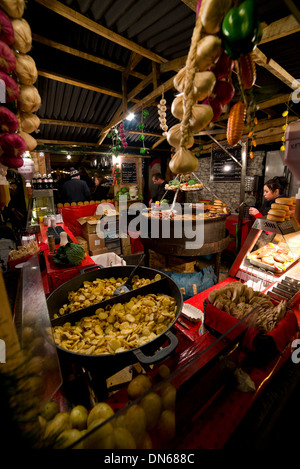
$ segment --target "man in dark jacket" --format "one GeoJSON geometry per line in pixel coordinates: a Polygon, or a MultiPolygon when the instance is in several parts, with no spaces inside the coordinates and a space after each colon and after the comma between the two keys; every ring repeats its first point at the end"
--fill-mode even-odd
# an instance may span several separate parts
{"type": "Polygon", "coordinates": [[[64,201],[69,203],[82,201],[82,202],[86,201],[90,199],[90,190],[86,182],[80,179],[80,175],[78,171],[71,167],[70,176],[71,179],[65,182],[63,186],[63,197],[64,201]]]}

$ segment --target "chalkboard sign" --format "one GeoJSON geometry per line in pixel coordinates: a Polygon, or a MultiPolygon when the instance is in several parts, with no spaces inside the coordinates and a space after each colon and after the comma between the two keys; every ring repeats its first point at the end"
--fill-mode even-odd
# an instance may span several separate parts
{"type": "MultiPolygon", "coordinates": [[[[211,154],[211,164],[210,181],[215,182],[239,182],[241,179],[241,166],[238,164],[218,146],[213,146],[211,154]]],[[[223,146],[231,154],[240,164],[242,159],[241,154],[242,147],[240,145],[236,146],[223,146]]]]}
{"type": "Polygon", "coordinates": [[[137,170],[136,163],[134,162],[125,162],[121,164],[121,173],[122,183],[125,184],[137,183],[137,170]]]}

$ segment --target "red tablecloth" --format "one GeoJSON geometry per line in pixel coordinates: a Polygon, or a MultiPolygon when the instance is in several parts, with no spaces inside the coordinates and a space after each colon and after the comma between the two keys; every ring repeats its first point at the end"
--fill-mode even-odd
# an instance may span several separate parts
{"type": "Polygon", "coordinates": [[[82,236],[82,226],[78,223],[77,219],[83,217],[90,216],[94,215],[97,209],[98,204],[90,204],[88,205],[84,205],[65,207],[59,208],[62,214],[64,225],[70,229],[74,236],[82,236]]]}
{"type": "MultiPolygon", "coordinates": [[[[291,356],[293,350],[291,346],[293,340],[300,337],[299,331],[295,335],[279,356],[263,367],[259,368],[253,368],[249,374],[255,384],[256,392],[241,392],[237,390],[228,389],[224,388],[220,393],[197,419],[191,425],[191,431],[180,443],[179,449],[222,449],[233,432],[242,420],[257,398],[266,387],[274,375],[291,356]]],[[[194,325],[187,320],[183,320],[191,326],[188,332],[176,322],[176,327],[185,335],[190,338],[192,350],[198,349],[199,351],[208,347],[217,339],[207,332],[199,336],[199,325],[194,325]]],[[[232,278],[228,278],[205,291],[185,301],[202,310],[204,302],[207,298],[210,291],[219,288],[237,280],[232,278]]],[[[300,321],[299,308],[294,309],[299,325],[300,321]]],[[[217,353],[218,349],[223,344],[219,343],[217,348],[212,347],[211,353],[217,353]]],[[[241,353],[240,358],[242,362],[244,355],[241,353]]],[[[187,357],[189,353],[187,349],[186,353],[187,357]]]]}

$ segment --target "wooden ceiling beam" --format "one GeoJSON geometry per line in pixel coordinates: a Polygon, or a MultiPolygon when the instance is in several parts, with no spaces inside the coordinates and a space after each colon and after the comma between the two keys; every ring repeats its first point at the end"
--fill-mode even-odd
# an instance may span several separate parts
{"type": "Polygon", "coordinates": [[[275,61],[271,58],[267,58],[267,57],[260,49],[257,48],[252,52],[254,61],[260,66],[261,66],[267,70],[273,75],[275,76],[293,90],[300,87],[300,83],[298,83],[296,79],[275,61]]]}
{"type": "Polygon", "coordinates": [[[94,129],[102,130],[104,126],[102,125],[93,124],[81,122],[63,121],[52,119],[48,119],[40,118],[40,123],[46,125],[69,126],[67,127],[78,127],[94,129]]]}
{"type": "Polygon", "coordinates": [[[100,138],[97,145],[101,145],[111,128],[119,124],[123,120],[124,120],[129,113],[133,112],[133,113],[141,109],[145,106],[154,101],[158,96],[167,91],[173,87],[173,81],[174,77],[172,77],[154,90],[149,94],[142,99],[136,104],[135,104],[128,110],[126,115],[122,114],[117,117],[113,117],[109,124],[102,130],[100,138]]]}
{"type": "Polygon", "coordinates": [[[289,15],[274,22],[264,28],[262,38],[260,44],[268,43],[268,42],[276,40],[289,35],[294,34],[300,31],[300,26],[299,24],[293,15],[289,15]]]}
{"type": "MultiPolygon", "coordinates": [[[[126,71],[126,68],[122,66],[112,62],[93,55],[88,53],[83,52],[68,46],[66,46],[33,33],[32,32],[32,37],[34,41],[47,46],[75,56],[104,66],[118,71],[122,73],[126,71]]],[[[145,78],[145,75],[140,73],[133,70],[129,70],[129,75],[131,75],[141,79],[145,78]]]]}
{"type": "MultiPolygon", "coordinates": [[[[114,91],[103,88],[77,80],[66,77],[56,73],[43,71],[44,70],[38,70],[38,75],[50,79],[64,83],[70,84],[70,85],[83,88],[103,94],[111,96],[122,99],[122,94],[114,91]]],[[[139,103],[139,100],[132,98],[131,101],[135,103],[139,103]]]]}
{"type": "Polygon", "coordinates": [[[151,51],[118,34],[83,15],[56,0],[34,0],[38,3],[58,14],[100,36],[105,38],[142,56],[159,63],[162,63],[168,60],[151,51]]]}

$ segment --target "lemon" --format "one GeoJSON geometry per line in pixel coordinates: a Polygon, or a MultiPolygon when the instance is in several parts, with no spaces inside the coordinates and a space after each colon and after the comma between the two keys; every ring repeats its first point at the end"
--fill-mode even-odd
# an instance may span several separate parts
{"type": "Polygon", "coordinates": [[[88,416],[87,421],[87,426],[89,427],[92,422],[97,419],[102,419],[106,420],[113,415],[114,415],[114,412],[110,405],[104,402],[100,402],[95,405],[92,409],[88,416]]]}
{"type": "Polygon", "coordinates": [[[59,436],[55,445],[55,447],[60,448],[66,448],[75,443],[82,436],[81,432],[77,429],[72,429],[64,430],[59,436]]]}
{"type": "Polygon", "coordinates": [[[158,435],[161,439],[165,441],[169,441],[173,439],[175,435],[176,429],[175,415],[174,411],[166,409],[162,412],[160,417],[156,428],[157,430],[158,435]]]}
{"type": "Polygon", "coordinates": [[[45,430],[44,439],[48,442],[46,443],[52,444],[54,440],[58,437],[58,435],[64,431],[64,430],[71,429],[71,424],[70,417],[68,412],[60,412],[49,422],[48,423],[45,430]]]}
{"type": "Polygon", "coordinates": [[[57,413],[58,415],[59,409],[59,405],[57,401],[53,400],[45,404],[45,405],[40,414],[46,421],[49,421],[54,418],[57,413]]]}
{"type": "Polygon", "coordinates": [[[136,449],[136,443],[132,435],[128,429],[122,427],[118,427],[114,429],[115,447],[118,449],[136,449]]]}
{"type": "Polygon", "coordinates": [[[154,392],[152,392],[148,394],[141,400],[140,404],[143,409],[144,409],[146,417],[146,428],[147,430],[151,430],[157,424],[160,414],[162,410],[162,400],[160,396],[154,392]]]}
{"type": "Polygon", "coordinates": [[[146,415],[144,409],[139,405],[135,404],[128,408],[125,415],[126,421],[126,427],[130,432],[133,436],[136,442],[137,446],[142,442],[146,429],[146,415]]]}
{"type": "Polygon", "coordinates": [[[151,380],[149,376],[143,374],[139,374],[134,378],[132,380],[129,384],[127,388],[127,392],[129,396],[131,399],[135,399],[144,394],[150,389],[152,385],[151,380]]]}
{"type": "Polygon", "coordinates": [[[112,425],[110,422],[104,423],[107,419],[95,419],[89,424],[88,432],[85,437],[83,441],[83,449],[113,449],[115,445],[114,434],[114,430],[112,425]],[[99,425],[102,425],[98,428],[95,428],[99,425]],[[95,429],[95,430],[90,433],[90,430],[92,430],[95,429]]]}
{"type": "Polygon", "coordinates": [[[72,426],[72,428],[79,429],[77,430],[82,430],[86,428],[87,424],[88,413],[87,409],[83,406],[82,405],[78,405],[71,410],[70,414],[70,418],[72,426]]]}
{"type": "Polygon", "coordinates": [[[164,409],[173,409],[175,408],[176,400],[176,395],[177,391],[175,387],[171,384],[167,384],[161,389],[160,393],[162,401],[162,405],[164,409]]]}

